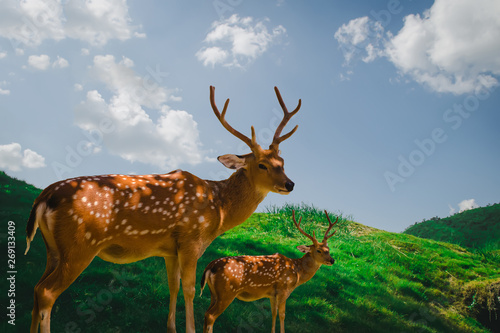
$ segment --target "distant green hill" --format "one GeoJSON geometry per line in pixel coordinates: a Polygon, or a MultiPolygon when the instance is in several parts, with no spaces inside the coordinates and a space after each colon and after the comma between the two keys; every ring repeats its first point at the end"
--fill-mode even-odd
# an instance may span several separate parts
{"type": "Polygon", "coordinates": [[[444,218],[437,217],[414,224],[405,230],[404,233],[424,238],[447,242],[470,248],[500,249],[500,204],[493,205],[469,210],[444,218]]]}
{"type": "MultiPolygon", "coordinates": [[[[287,333],[300,332],[371,332],[480,333],[497,332],[500,325],[500,255],[494,250],[487,256],[455,245],[367,227],[340,215],[336,234],[329,242],[331,255],[336,261],[332,267],[322,267],[310,281],[296,289],[288,299],[285,324],[287,333]]],[[[165,264],[163,258],[152,258],[126,265],[111,264],[97,258],[57,300],[51,318],[52,332],[164,332],[167,321],[169,294],[165,264]]],[[[228,255],[258,255],[280,253],[295,259],[302,255],[295,246],[311,243],[296,230],[291,221],[291,211],[295,209],[297,215],[303,217],[302,227],[309,233],[314,230],[320,238],[326,227],[324,213],[313,207],[287,205],[271,209],[266,213],[255,213],[248,221],[218,237],[209,247],[197,264],[197,295],[194,301],[195,319],[198,331],[202,330],[204,314],[210,303],[210,294],[207,289],[199,296],[201,274],[210,261],[228,255]]],[[[18,180],[8,179],[2,174],[0,210],[17,214],[3,217],[16,223],[16,326],[12,327],[3,320],[0,324],[0,332],[28,332],[33,302],[33,288],[44,272],[46,260],[45,246],[39,230],[32,244],[30,252],[24,257],[26,221],[34,196],[40,191],[18,180]]],[[[214,330],[218,332],[269,332],[271,325],[271,312],[268,299],[249,303],[235,300],[215,323],[214,330]]],[[[181,292],[177,307],[177,332],[184,332],[185,319],[184,302],[181,292]]],[[[0,279],[0,290],[8,290],[7,279],[0,279]]],[[[7,263],[7,251],[3,251],[0,260],[7,263]]]]}
{"type": "Polygon", "coordinates": [[[27,220],[34,200],[41,192],[41,190],[23,181],[10,177],[4,172],[0,170],[0,217],[3,221],[7,218],[14,219],[27,220]]]}

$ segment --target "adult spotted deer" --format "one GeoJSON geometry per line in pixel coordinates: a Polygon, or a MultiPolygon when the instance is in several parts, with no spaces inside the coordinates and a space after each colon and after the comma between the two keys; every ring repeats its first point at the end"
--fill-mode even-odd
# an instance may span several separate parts
{"type": "Polygon", "coordinates": [[[307,246],[303,245],[296,247],[306,255],[299,259],[292,259],[280,254],[261,256],[242,256],[221,258],[213,261],[207,266],[202,276],[201,285],[202,291],[207,283],[211,294],[211,303],[205,315],[204,333],[213,332],[213,325],[216,319],[232,302],[236,298],[243,301],[252,301],[264,298],[269,298],[271,303],[272,319],[272,332],[275,332],[276,317],[279,309],[280,327],[280,332],[285,333],[284,321],[286,301],[295,288],[311,279],[322,265],[332,265],[335,261],[330,255],[327,240],[334,235],[336,231],[329,235],[328,234],[339,219],[332,223],[325,209],[325,211],[329,226],[321,243],[316,240],[315,233],[312,237],[300,228],[301,218],[296,223],[295,216],[295,211],[292,212],[294,224],[301,233],[311,240],[314,244],[307,246]]]}
{"type": "Polygon", "coordinates": [[[288,194],[293,190],[294,184],[284,173],[284,161],[279,155],[279,145],[296,131],[298,125],[286,135],[280,134],[288,122],[300,109],[301,100],[294,111],[288,112],[277,87],[275,91],[284,114],[268,150],[257,144],[253,125],[251,139],[231,127],[225,119],[229,98],[225,103],[222,113],[217,108],[214,95],[215,87],[210,87],[210,103],[217,118],[228,131],[248,145],[252,152],[243,156],[231,155],[222,155],[217,159],[226,167],[237,170],[228,179],[220,181],[203,180],[188,172],[179,170],[167,174],[149,175],[106,175],[74,178],[52,184],[45,189],[35,201],[27,225],[27,252],[38,228],[40,228],[45,242],[47,253],[47,269],[34,289],[34,304],[32,315],[31,332],[37,332],[39,326],[42,333],[50,332],[50,320],[51,310],[58,296],[74,281],[96,256],[110,262],[124,264],[155,256],[165,257],[170,295],[170,302],[167,326],[168,332],[175,332],[176,299],[182,282],[186,311],[186,332],[195,332],[193,309],[196,278],[195,274],[197,261],[216,237],[243,222],[250,216],[269,192],[288,194]]]}

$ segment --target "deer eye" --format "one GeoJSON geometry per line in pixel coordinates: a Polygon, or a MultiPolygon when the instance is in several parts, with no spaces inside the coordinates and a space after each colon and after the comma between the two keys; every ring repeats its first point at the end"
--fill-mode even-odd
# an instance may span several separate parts
{"type": "Polygon", "coordinates": [[[263,164],[259,164],[258,167],[263,170],[267,170],[268,168],[263,164]]]}
{"type": "Polygon", "coordinates": [[[317,250],[318,253],[321,253],[321,250],[317,250]]]}

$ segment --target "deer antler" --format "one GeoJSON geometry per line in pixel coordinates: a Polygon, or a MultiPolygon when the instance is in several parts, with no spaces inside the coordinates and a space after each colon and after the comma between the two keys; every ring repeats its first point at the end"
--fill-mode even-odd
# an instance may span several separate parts
{"type": "Polygon", "coordinates": [[[284,113],[284,116],[281,122],[277,128],[274,136],[272,144],[270,145],[270,149],[274,148],[277,149],[280,143],[287,139],[298,129],[298,124],[288,133],[280,137],[282,131],[288,122],[299,110],[301,106],[301,100],[300,98],[297,106],[294,111],[288,112],[287,108],[285,104],[277,87],[274,87],[278,100],[281,106],[284,113]]]}
{"type": "Polygon", "coordinates": [[[233,128],[229,125],[225,119],[225,115],[229,103],[229,99],[226,100],[222,113],[220,113],[216,105],[214,95],[215,87],[210,86],[210,102],[213,110],[216,116],[227,131],[228,131],[232,134],[244,142],[252,149],[257,146],[256,139],[255,130],[253,126],[251,127],[252,135],[252,139],[249,138],[233,128]]]}
{"type": "Polygon", "coordinates": [[[293,210],[292,213],[293,221],[298,230],[305,236],[311,240],[315,244],[317,244],[318,243],[315,237],[315,233],[313,231],[313,236],[310,235],[300,228],[300,224],[302,220],[302,217],[299,218],[299,222],[297,224],[295,217],[295,210],[293,210]]]}
{"type": "Polygon", "coordinates": [[[333,224],[331,221],[326,210],[325,209],[325,214],[329,223],[329,226],[326,232],[325,233],[322,243],[326,243],[328,239],[332,237],[336,232],[336,230],[330,235],[328,235],[328,234],[332,228],[338,221],[338,215],[336,220],[333,224]]]}

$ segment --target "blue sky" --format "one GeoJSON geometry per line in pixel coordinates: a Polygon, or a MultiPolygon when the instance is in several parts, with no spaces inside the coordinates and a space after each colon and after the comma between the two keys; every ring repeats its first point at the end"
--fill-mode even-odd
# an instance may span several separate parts
{"type": "Polygon", "coordinates": [[[317,1],[312,4],[302,1],[132,1],[33,0],[27,1],[3,1],[0,6],[0,169],[42,188],[57,180],[82,175],[114,173],[159,174],[180,168],[207,179],[224,179],[231,174],[215,158],[226,153],[246,154],[249,149],[221,127],[209,105],[209,85],[214,85],[219,106],[230,97],[227,119],[235,128],[248,135],[254,124],[260,144],[267,147],[281,112],[273,87],[278,86],[289,110],[302,98],[302,108],[288,126],[300,125],[298,131],[281,146],[286,172],[296,185],[289,197],[270,193],[259,209],[272,205],[303,202],[346,215],[363,224],[391,231],[402,231],[411,223],[435,216],[445,217],[454,212],[500,201],[499,107],[500,103],[500,2],[492,0],[382,1],[317,1]]]}

